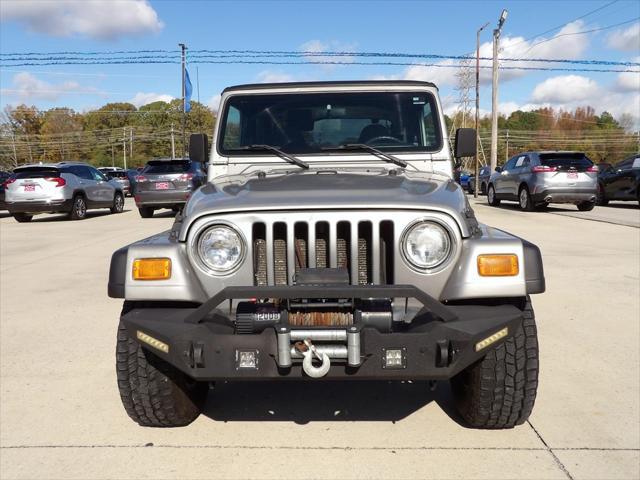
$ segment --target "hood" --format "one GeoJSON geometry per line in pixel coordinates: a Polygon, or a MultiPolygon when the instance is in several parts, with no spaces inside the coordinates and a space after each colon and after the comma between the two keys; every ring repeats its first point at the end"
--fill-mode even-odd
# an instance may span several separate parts
{"type": "Polygon", "coordinates": [[[368,209],[441,211],[452,216],[460,226],[463,236],[469,236],[471,231],[468,224],[469,212],[473,213],[460,186],[449,178],[441,175],[418,172],[383,171],[343,172],[319,170],[280,174],[264,174],[247,178],[243,176],[220,178],[215,184],[209,183],[195,192],[187,204],[180,236],[183,241],[191,223],[204,215],[240,212],[343,209],[348,210],[368,209]]]}

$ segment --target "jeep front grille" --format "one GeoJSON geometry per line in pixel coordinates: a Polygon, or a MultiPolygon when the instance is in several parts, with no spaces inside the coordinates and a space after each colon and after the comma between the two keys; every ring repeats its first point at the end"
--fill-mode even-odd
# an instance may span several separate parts
{"type": "Polygon", "coordinates": [[[256,222],[252,224],[253,272],[256,285],[290,285],[294,283],[295,274],[302,268],[344,268],[349,271],[351,284],[393,284],[394,232],[393,221],[347,220],[340,221],[294,222],[278,222],[270,223],[256,222]]]}

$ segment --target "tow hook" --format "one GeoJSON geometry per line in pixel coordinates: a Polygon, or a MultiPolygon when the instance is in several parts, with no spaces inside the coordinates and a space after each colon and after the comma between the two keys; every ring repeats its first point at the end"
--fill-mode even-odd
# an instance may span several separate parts
{"type": "Polygon", "coordinates": [[[302,342],[300,341],[295,343],[296,350],[302,354],[304,358],[303,361],[303,370],[310,378],[319,378],[325,376],[328,372],[330,368],[330,357],[325,353],[320,354],[312,343],[310,339],[306,339],[302,342]],[[312,364],[314,356],[322,362],[320,366],[316,367],[312,364]]]}

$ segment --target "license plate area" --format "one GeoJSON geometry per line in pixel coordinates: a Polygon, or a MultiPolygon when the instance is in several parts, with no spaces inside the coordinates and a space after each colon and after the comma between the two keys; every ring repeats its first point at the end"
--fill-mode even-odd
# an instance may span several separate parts
{"type": "Polygon", "coordinates": [[[155,185],[155,189],[158,190],[166,190],[170,189],[170,183],[168,182],[156,182],[155,185]]]}
{"type": "Polygon", "coordinates": [[[35,192],[35,185],[24,185],[24,191],[27,192],[35,192]]]}
{"type": "Polygon", "coordinates": [[[567,174],[567,178],[573,180],[579,179],[578,178],[578,173],[576,172],[568,172],[567,174]]]}

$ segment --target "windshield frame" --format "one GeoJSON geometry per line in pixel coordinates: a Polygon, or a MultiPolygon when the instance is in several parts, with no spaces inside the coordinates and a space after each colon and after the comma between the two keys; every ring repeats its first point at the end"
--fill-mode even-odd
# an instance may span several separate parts
{"type": "MultiPolygon", "coordinates": [[[[405,147],[397,148],[393,145],[373,145],[374,148],[380,148],[383,152],[395,155],[421,155],[426,154],[435,155],[443,151],[446,145],[445,132],[443,128],[441,106],[438,96],[430,90],[415,88],[408,89],[398,88],[399,89],[369,90],[330,90],[289,91],[285,92],[279,91],[244,92],[240,91],[228,95],[224,95],[218,119],[222,119],[217,126],[215,148],[217,155],[227,158],[266,157],[272,157],[276,154],[257,150],[229,149],[223,149],[224,134],[226,130],[229,109],[231,105],[231,100],[237,97],[262,96],[312,95],[325,94],[417,94],[427,96],[433,109],[434,125],[437,141],[433,147],[421,146],[410,148],[405,147]]],[[[337,147],[313,152],[287,152],[288,154],[298,157],[351,156],[355,157],[376,156],[369,152],[343,149],[337,147]]]]}

